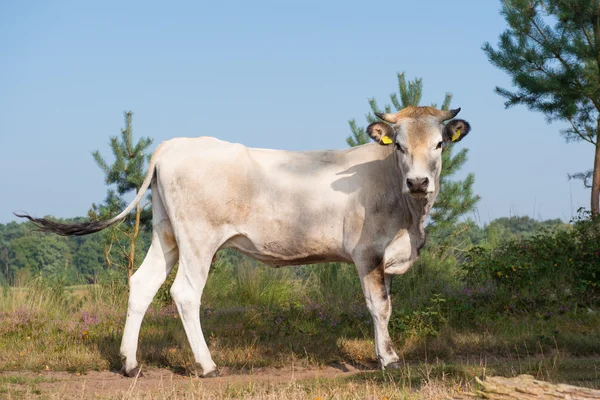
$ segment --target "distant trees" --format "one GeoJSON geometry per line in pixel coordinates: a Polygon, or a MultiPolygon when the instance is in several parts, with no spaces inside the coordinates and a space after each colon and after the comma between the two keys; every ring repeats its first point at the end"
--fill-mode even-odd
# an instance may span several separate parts
{"type": "Polygon", "coordinates": [[[506,99],[506,107],[522,104],[533,110],[543,113],[549,121],[560,120],[567,122],[570,126],[561,132],[567,141],[583,141],[595,146],[595,155],[592,169],[570,176],[583,180],[585,186],[591,187],[591,212],[594,217],[598,216],[600,209],[600,142],[597,135],[600,130],[600,3],[596,0],[501,0],[501,12],[509,27],[500,35],[497,50],[488,42],[482,46],[491,63],[511,76],[515,91],[497,87],[495,91],[506,99]]]}
{"type": "MultiPolygon", "coordinates": [[[[4,283],[21,285],[38,275],[58,279],[67,285],[97,282],[99,277],[109,268],[105,261],[104,254],[105,238],[100,233],[81,237],[64,237],[32,231],[34,227],[29,222],[20,223],[12,222],[7,224],[0,224],[0,264],[3,270],[0,280],[0,284],[4,283]],[[5,272],[8,265],[8,274],[5,272]],[[2,254],[6,254],[5,260],[2,254]]],[[[495,219],[482,228],[470,221],[459,224],[462,236],[469,244],[493,247],[504,240],[529,238],[544,228],[564,224],[560,219],[540,221],[525,216],[521,217],[514,216],[495,219]]],[[[217,267],[230,266],[234,267],[241,263],[244,258],[239,252],[229,249],[219,251],[217,267]]],[[[328,267],[306,270],[311,274],[321,274],[318,279],[326,279],[327,275],[339,273],[347,267],[331,262],[328,267]]],[[[148,248],[151,240],[151,232],[142,229],[138,238],[137,248],[141,250],[148,248]]],[[[61,221],[64,222],[81,222],[81,219],[61,221]]]]}
{"type": "MultiPolygon", "coordinates": [[[[0,224],[0,264],[2,268],[0,283],[15,284],[22,284],[34,276],[40,275],[59,280],[67,284],[88,283],[95,282],[98,275],[105,267],[102,251],[102,243],[98,235],[68,238],[34,231],[34,226],[29,223],[20,223],[12,222],[5,225],[0,224]]],[[[78,220],[68,220],[62,222],[73,222],[78,220]]]]}
{"type": "Polygon", "coordinates": [[[18,225],[16,223],[12,223],[8,225],[0,225],[0,264],[2,267],[1,271],[2,271],[0,283],[7,283],[11,282],[11,274],[9,260],[9,247],[11,238],[8,233],[9,227],[13,225],[18,225]]]}
{"type": "Polygon", "coordinates": [[[88,236],[70,237],[68,242],[73,256],[73,267],[77,270],[78,276],[84,279],[86,283],[96,282],[99,275],[105,270],[106,266],[103,251],[103,242],[99,234],[88,236]]]}
{"type": "MultiPolygon", "coordinates": [[[[468,150],[463,148],[454,154],[453,146],[449,145],[442,153],[442,163],[443,167],[440,178],[440,192],[430,216],[431,222],[427,229],[432,236],[442,239],[452,228],[461,217],[472,211],[480,197],[473,194],[472,187],[474,183],[474,174],[470,174],[462,181],[449,179],[466,163],[468,150]]],[[[392,108],[397,111],[409,106],[417,106],[421,103],[423,87],[422,79],[418,78],[412,81],[407,81],[403,72],[397,75],[398,83],[398,93],[391,93],[390,98],[392,105],[386,105],[384,109],[386,113],[394,112],[392,108]]],[[[366,133],[364,127],[359,127],[354,119],[349,121],[351,133],[346,139],[347,144],[352,147],[368,143],[370,139],[366,133]]],[[[379,121],[373,113],[382,111],[378,106],[375,99],[371,97],[368,101],[372,112],[366,113],[366,118],[369,123],[379,121]]],[[[445,110],[449,109],[452,98],[451,94],[447,92],[440,109],[445,110]]],[[[432,106],[437,107],[434,103],[432,106]]]]}
{"type": "MultiPolygon", "coordinates": [[[[93,204],[89,214],[90,220],[107,219],[121,212],[126,205],[123,196],[130,192],[137,193],[141,187],[147,170],[147,164],[151,156],[147,151],[152,142],[152,138],[142,137],[135,144],[133,140],[132,121],[133,112],[129,111],[124,113],[125,121],[125,128],[121,130],[121,137],[115,136],[110,137],[110,144],[115,160],[113,164],[108,164],[98,150],[92,154],[96,162],[106,175],[105,182],[109,185],[116,185],[116,190],[109,189],[104,203],[99,205],[93,204]]],[[[149,197],[145,204],[138,204],[134,212],[122,223],[106,229],[103,233],[105,239],[104,248],[104,256],[108,266],[118,266],[124,268],[127,272],[128,280],[132,275],[136,266],[136,244],[142,224],[150,225],[151,213],[144,208],[151,202],[149,197]]]]}

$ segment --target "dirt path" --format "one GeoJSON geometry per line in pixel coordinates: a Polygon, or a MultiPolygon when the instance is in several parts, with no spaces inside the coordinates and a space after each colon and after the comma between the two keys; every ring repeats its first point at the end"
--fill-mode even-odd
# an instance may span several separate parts
{"type": "Polygon", "coordinates": [[[337,364],[320,369],[311,369],[293,368],[285,369],[261,368],[251,371],[233,372],[225,370],[221,371],[222,376],[215,378],[201,379],[175,373],[168,369],[152,368],[145,368],[143,372],[144,376],[137,379],[124,377],[116,371],[91,371],[83,375],[65,372],[45,371],[39,373],[23,371],[6,371],[0,373],[0,377],[9,382],[13,378],[16,383],[10,386],[20,385],[29,389],[24,391],[34,397],[40,395],[44,398],[77,399],[104,398],[126,398],[130,394],[145,392],[171,392],[188,388],[201,386],[209,390],[217,390],[232,386],[245,386],[251,384],[258,384],[271,383],[275,384],[317,378],[330,379],[351,376],[361,372],[372,371],[371,369],[359,369],[347,364],[337,364]]]}

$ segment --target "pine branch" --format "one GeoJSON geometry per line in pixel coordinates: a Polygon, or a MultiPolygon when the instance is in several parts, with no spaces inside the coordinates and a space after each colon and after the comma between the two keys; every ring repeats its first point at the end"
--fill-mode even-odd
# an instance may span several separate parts
{"type": "Polygon", "coordinates": [[[442,104],[441,110],[449,110],[450,108],[450,104],[452,100],[453,96],[451,93],[446,93],[445,96],[444,100],[442,104]]]}
{"type": "Polygon", "coordinates": [[[109,173],[110,169],[107,164],[103,157],[100,154],[98,150],[97,150],[92,153],[93,157],[99,167],[107,174],[109,173]]]}
{"type": "Polygon", "coordinates": [[[370,106],[373,113],[381,113],[381,111],[377,104],[377,103],[375,99],[376,98],[372,98],[368,100],[370,106]]]}

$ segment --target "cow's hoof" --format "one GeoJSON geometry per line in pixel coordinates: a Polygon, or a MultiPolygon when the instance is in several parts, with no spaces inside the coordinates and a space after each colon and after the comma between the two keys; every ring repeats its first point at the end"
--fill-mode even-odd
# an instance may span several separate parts
{"type": "Polygon", "coordinates": [[[216,369],[212,371],[204,374],[202,374],[203,379],[204,378],[212,378],[219,377],[220,375],[219,371],[220,370],[216,369]]]}
{"type": "Polygon", "coordinates": [[[122,371],[123,375],[126,377],[134,378],[137,377],[142,377],[144,376],[142,372],[141,371],[140,367],[136,367],[128,371],[123,368],[122,371]]]}
{"type": "Polygon", "coordinates": [[[394,370],[398,369],[402,369],[404,365],[399,362],[393,362],[388,364],[383,368],[385,369],[394,370]]]}

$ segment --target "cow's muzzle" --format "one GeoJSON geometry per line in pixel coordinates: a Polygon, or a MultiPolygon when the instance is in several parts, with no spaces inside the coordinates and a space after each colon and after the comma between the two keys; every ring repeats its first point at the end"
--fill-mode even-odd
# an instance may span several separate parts
{"type": "Polygon", "coordinates": [[[422,178],[407,178],[406,183],[409,190],[410,194],[416,197],[422,197],[428,194],[428,190],[429,184],[429,180],[426,176],[422,178]]]}

